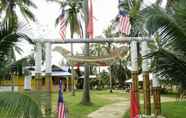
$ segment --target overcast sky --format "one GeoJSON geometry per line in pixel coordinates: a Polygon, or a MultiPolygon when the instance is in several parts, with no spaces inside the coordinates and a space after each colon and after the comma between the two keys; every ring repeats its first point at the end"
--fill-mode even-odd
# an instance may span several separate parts
{"type": "MultiPolygon", "coordinates": [[[[27,27],[22,29],[25,32],[32,38],[40,39],[45,38],[49,38],[53,39],[60,38],[58,31],[58,27],[55,27],[55,20],[60,13],[61,11],[59,5],[56,4],[58,3],[53,3],[51,2],[47,3],[46,0],[33,0],[39,8],[31,10],[33,11],[37,20],[37,22],[33,23],[24,23],[27,27]]],[[[118,7],[117,9],[118,4],[118,0],[93,0],[93,13],[95,18],[94,23],[94,32],[95,36],[101,35],[104,29],[107,28],[110,23],[111,20],[116,16],[118,12],[118,7]]],[[[29,46],[25,46],[25,42],[24,44],[20,44],[24,51],[26,52],[22,55],[24,56],[29,54],[31,51],[32,47],[28,45],[29,46]]],[[[148,5],[154,2],[156,0],[144,0],[147,1],[143,3],[146,5],[148,5]]],[[[60,59],[53,59],[53,63],[59,63],[60,59]]],[[[80,50],[81,46],[77,46],[76,44],[75,49],[80,50]]],[[[59,56],[59,54],[55,53],[52,54],[55,55],[59,56]]],[[[64,46],[70,49],[68,45],[66,45],[64,46]]],[[[23,18],[19,18],[22,20],[23,22],[23,18]]],[[[21,56],[17,56],[20,58],[23,56],[21,56]]]]}

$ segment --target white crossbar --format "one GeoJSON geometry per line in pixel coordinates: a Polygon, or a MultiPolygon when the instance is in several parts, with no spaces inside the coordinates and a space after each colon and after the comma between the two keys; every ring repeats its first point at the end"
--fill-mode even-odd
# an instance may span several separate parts
{"type": "Polygon", "coordinates": [[[38,39],[33,41],[38,42],[49,42],[54,44],[58,44],[61,43],[59,44],[72,43],[106,43],[104,42],[113,43],[125,43],[133,41],[139,41],[137,42],[146,41],[150,41],[152,40],[148,37],[122,37],[118,38],[101,38],[87,39],[88,38],[82,39],[67,39],[63,40],[59,39],[48,39],[40,40],[38,39]]]}

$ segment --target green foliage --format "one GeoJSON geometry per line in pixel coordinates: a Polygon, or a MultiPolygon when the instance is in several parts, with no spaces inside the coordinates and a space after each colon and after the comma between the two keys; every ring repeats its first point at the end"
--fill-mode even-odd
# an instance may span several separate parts
{"type": "Polygon", "coordinates": [[[2,118],[42,118],[42,115],[41,110],[38,103],[37,104],[36,100],[25,94],[15,93],[10,93],[6,92],[8,93],[1,93],[0,96],[0,114],[2,118]]]}
{"type": "Polygon", "coordinates": [[[184,82],[184,81],[186,77],[186,60],[185,62],[186,56],[186,24],[185,20],[186,16],[186,4],[184,0],[180,0],[176,2],[175,3],[175,4],[171,6],[172,11],[171,12],[161,8],[158,6],[154,5],[150,8],[149,9],[147,14],[148,18],[146,26],[151,35],[155,36],[153,44],[151,44],[152,52],[149,56],[152,57],[153,67],[153,71],[154,71],[162,78],[169,79],[173,80],[177,82],[184,82]]]}
{"type": "Polygon", "coordinates": [[[21,51],[21,50],[16,44],[16,42],[18,42],[22,39],[24,39],[31,43],[32,43],[32,40],[28,37],[25,35],[20,33],[16,33],[14,30],[14,25],[13,25],[6,23],[1,25],[0,26],[0,48],[1,46],[0,51],[0,75],[4,74],[8,72],[7,69],[9,69],[11,64],[14,62],[15,62],[15,52],[13,51],[17,51],[19,54],[21,51]]]}
{"type": "MultiPolygon", "coordinates": [[[[17,16],[16,8],[18,8],[23,16],[28,20],[29,19],[33,20],[34,22],[35,20],[33,13],[31,12],[29,7],[37,8],[36,7],[36,5],[30,0],[1,0],[0,5],[0,14],[5,13],[5,17],[3,18],[3,22],[10,22],[14,21],[12,22],[16,24],[15,25],[17,24],[18,14],[17,16]]],[[[1,16],[2,18],[2,15],[1,16]]]]}
{"type": "Polygon", "coordinates": [[[123,61],[122,63],[121,59],[119,64],[117,63],[112,64],[111,67],[111,74],[113,82],[111,83],[116,84],[119,86],[117,87],[122,87],[120,88],[124,87],[125,81],[126,80],[130,78],[131,74],[129,69],[127,68],[126,61],[123,61]]]}
{"type": "MultiPolygon", "coordinates": [[[[65,10],[65,15],[67,16],[67,20],[66,22],[67,26],[69,24],[70,26],[71,38],[73,38],[74,33],[80,34],[81,30],[81,25],[83,24],[80,24],[79,19],[80,21],[79,16],[82,18],[83,17],[82,6],[82,0],[70,0],[66,1],[54,0],[48,0],[46,1],[58,2],[56,3],[60,4],[61,8],[65,10]]],[[[60,18],[62,16],[58,16],[56,20],[56,25],[59,24],[60,18]]]]}

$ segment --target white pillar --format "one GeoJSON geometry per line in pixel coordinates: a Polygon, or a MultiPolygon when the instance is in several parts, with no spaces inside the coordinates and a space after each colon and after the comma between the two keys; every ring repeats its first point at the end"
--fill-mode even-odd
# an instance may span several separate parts
{"type": "Polygon", "coordinates": [[[31,75],[27,75],[26,77],[25,75],[24,82],[24,89],[27,90],[31,90],[31,77],[32,79],[31,75]]]}
{"type": "Polygon", "coordinates": [[[160,87],[160,83],[158,78],[154,72],[152,75],[152,86],[153,88],[158,87],[160,87]]]}
{"type": "Polygon", "coordinates": [[[137,42],[136,41],[132,41],[131,44],[131,62],[132,72],[137,72],[138,70],[138,58],[137,55],[138,57],[137,52],[137,42]]]}
{"type": "Polygon", "coordinates": [[[46,47],[46,51],[45,49],[46,53],[45,51],[46,61],[46,73],[50,74],[49,73],[51,74],[52,73],[51,62],[52,57],[51,54],[51,43],[47,42],[45,45],[46,47]]]}
{"type": "Polygon", "coordinates": [[[41,43],[37,42],[36,44],[36,48],[35,52],[36,50],[35,55],[35,72],[37,73],[41,73],[42,57],[42,48],[41,43]]]}

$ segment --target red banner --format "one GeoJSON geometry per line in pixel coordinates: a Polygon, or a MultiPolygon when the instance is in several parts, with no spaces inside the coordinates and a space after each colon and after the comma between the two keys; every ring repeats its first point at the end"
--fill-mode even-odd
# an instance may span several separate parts
{"type": "Polygon", "coordinates": [[[131,99],[130,112],[130,118],[140,118],[139,113],[139,103],[137,94],[134,89],[134,87],[132,87],[130,94],[131,92],[131,99]]]}

